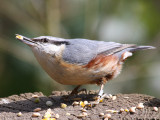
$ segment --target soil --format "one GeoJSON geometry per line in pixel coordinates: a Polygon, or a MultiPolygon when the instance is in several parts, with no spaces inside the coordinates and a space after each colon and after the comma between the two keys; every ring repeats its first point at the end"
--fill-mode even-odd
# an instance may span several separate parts
{"type": "MultiPolygon", "coordinates": [[[[55,118],[55,114],[59,114],[59,116],[58,120],[80,120],[78,119],[87,120],[103,120],[105,116],[99,116],[100,113],[108,114],[112,114],[110,119],[116,120],[123,119],[127,120],[128,119],[160,119],[160,99],[151,96],[140,94],[118,94],[114,96],[118,97],[114,100],[110,98],[106,98],[102,101],[99,104],[90,106],[91,105],[86,105],[85,107],[87,115],[82,117],[78,116],[83,113],[81,112],[82,106],[78,105],[73,106],[75,105],[71,104],[75,101],[84,101],[93,102],[97,92],[93,91],[88,91],[88,93],[87,94],[83,92],[79,93],[78,95],[72,96],[68,98],[68,93],[69,95],[70,91],[54,91],[51,95],[47,97],[40,92],[30,93],[26,93],[18,95],[14,95],[4,98],[0,98],[0,120],[41,120],[43,119],[45,114],[49,108],[52,110],[52,114],[50,118],[55,118]],[[136,109],[135,113],[133,113],[125,111],[123,112],[119,112],[121,108],[125,109],[129,109],[132,107],[136,107],[139,103],[143,103],[144,104],[144,108],[140,109],[136,109]],[[39,110],[40,116],[38,117],[32,117],[33,111],[36,108],[41,108],[40,112],[39,110]],[[50,107],[46,105],[46,101],[50,101],[54,104],[50,106],[50,107]],[[67,108],[61,108],[61,103],[67,104],[67,108]],[[158,107],[159,109],[158,111],[154,111],[153,107],[158,107]],[[20,111],[22,114],[19,118],[17,115],[20,111]],[[37,95],[40,97],[38,98],[34,98],[33,95],[37,95]],[[114,112],[113,112],[109,110],[114,110],[114,112]],[[67,114],[65,113],[69,114],[71,115],[65,115],[67,114]],[[39,99],[39,101],[36,100],[39,99]]],[[[50,119],[46,119],[44,120],[48,120],[50,119]]]]}

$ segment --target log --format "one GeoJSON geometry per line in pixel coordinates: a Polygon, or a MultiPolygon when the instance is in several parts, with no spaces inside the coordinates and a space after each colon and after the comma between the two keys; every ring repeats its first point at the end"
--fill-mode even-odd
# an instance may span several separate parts
{"type": "Polygon", "coordinates": [[[79,94],[74,96],[68,97],[69,92],[71,91],[53,91],[51,95],[50,96],[46,96],[44,95],[40,92],[30,93],[26,93],[18,95],[14,95],[4,98],[0,98],[0,120],[40,120],[44,119],[45,115],[47,111],[50,111],[51,116],[48,117],[50,118],[54,118],[60,120],[65,120],[72,119],[77,120],[81,119],[90,120],[104,120],[107,115],[105,114],[110,114],[111,116],[110,120],[111,119],[115,120],[122,119],[160,119],[160,99],[156,98],[152,96],[140,94],[121,94],[113,95],[117,97],[115,97],[109,96],[111,97],[105,97],[100,103],[96,105],[84,104],[83,102],[86,101],[89,103],[93,103],[96,96],[97,91],[88,91],[88,93],[87,94],[83,92],[79,93],[79,94]],[[137,107],[138,103],[142,103],[145,107],[140,109],[136,108],[134,112],[128,111],[131,107],[137,107]],[[36,108],[40,108],[38,112],[40,116],[37,116],[33,117],[33,113],[36,108]],[[62,103],[66,105],[68,106],[62,108],[62,103]],[[51,101],[47,103],[53,103],[45,105],[47,101],[51,101]],[[83,103],[83,105],[80,105],[79,104],[81,100],[81,104],[83,103]],[[73,104],[76,100],[76,104],[73,105],[73,104]]]}

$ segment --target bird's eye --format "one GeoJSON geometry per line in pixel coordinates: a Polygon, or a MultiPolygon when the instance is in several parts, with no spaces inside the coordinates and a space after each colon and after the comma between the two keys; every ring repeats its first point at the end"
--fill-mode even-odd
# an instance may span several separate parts
{"type": "Polygon", "coordinates": [[[47,40],[49,39],[45,38],[41,40],[43,41],[41,42],[47,43],[49,41],[47,40]]]}

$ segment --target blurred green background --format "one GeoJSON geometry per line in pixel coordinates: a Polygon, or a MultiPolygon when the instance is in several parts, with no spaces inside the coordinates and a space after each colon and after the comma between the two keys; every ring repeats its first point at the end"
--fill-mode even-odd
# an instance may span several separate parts
{"type": "MultiPolygon", "coordinates": [[[[35,37],[45,35],[66,38],[82,38],[99,40],[120,42],[121,43],[131,43],[141,45],[152,45],[157,47],[157,50],[140,51],[136,52],[133,56],[126,61],[121,74],[115,79],[107,83],[105,87],[105,92],[113,94],[120,93],[141,93],[148,94],[153,96],[160,97],[160,46],[160,0],[0,0],[0,98],[14,94],[18,94],[28,92],[42,91],[45,95],[49,95],[52,90],[71,90],[76,86],[62,85],[54,81],[43,71],[33,55],[29,47],[14,38],[16,33],[29,37],[35,37]]],[[[99,87],[95,85],[85,85],[83,87],[89,90],[94,89],[98,91],[99,87]]]]}

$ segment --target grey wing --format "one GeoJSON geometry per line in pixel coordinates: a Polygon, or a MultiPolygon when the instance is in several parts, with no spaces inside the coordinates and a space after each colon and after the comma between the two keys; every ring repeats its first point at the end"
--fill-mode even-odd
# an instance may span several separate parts
{"type": "Polygon", "coordinates": [[[101,54],[105,55],[106,56],[114,54],[117,54],[120,58],[123,53],[123,52],[128,51],[133,52],[137,50],[146,49],[152,49],[152,46],[137,46],[133,44],[122,44],[114,42],[95,41],[92,40],[82,39],[72,39],[74,40],[69,40],[70,45],[66,45],[66,48],[63,53],[63,59],[69,63],[83,65],[87,64],[98,55],[101,54]]]}
{"type": "Polygon", "coordinates": [[[98,54],[102,54],[109,55],[119,52],[128,48],[133,48],[137,46],[133,44],[124,44],[113,42],[105,42],[101,41],[103,42],[99,42],[99,45],[98,54]]]}
{"type": "Polygon", "coordinates": [[[123,44],[112,42],[103,42],[105,43],[101,42],[103,43],[99,43],[99,47],[98,54],[110,55],[114,54],[118,56],[120,59],[121,57],[121,56],[124,52],[128,51],[129,52],[134,52],[138,50],[154,49],[156,48],[152,46],[138,46],[134,44],[123,44]]]}
{"type": "Polygon", "coordinates": [[[72,39],[74,40],[70,40],[70,44],[66,46],[66,48],[63,53],[63,59],[69,63],[76,64],[84,65],[88,63],[93,59],[99,54],[105,54],[106,56],[114,53],[124,46],[123,44],[112,42],[95,41],[91,40],[81,39],[72,39]]]}
{"type": "Polygon", "coordinates": [[[97,42],[96,44],[93,42],[89,40],[81,39],[74,39],[69,41],[69,45],[66,45],[66,47],[63,53],[63,57],[64,61],[67,61],[68,63],[75,64],[84,65],[86,64],[91,60],[97,55],[97,49],[96,49],[98,46],[97,42]]]}

